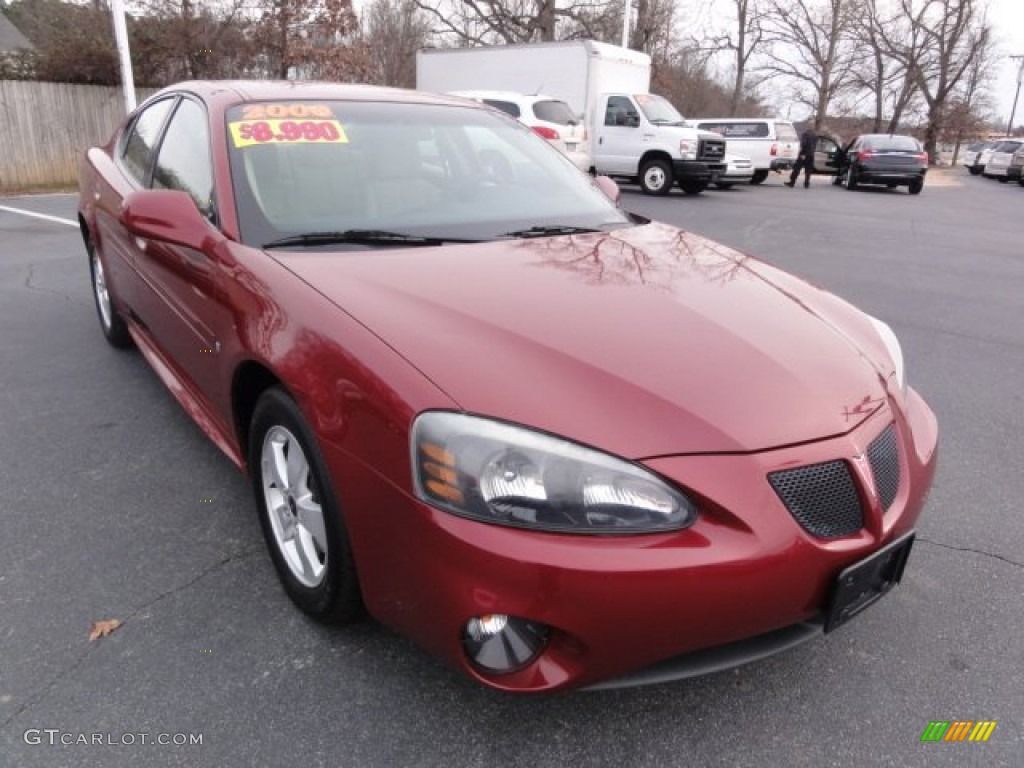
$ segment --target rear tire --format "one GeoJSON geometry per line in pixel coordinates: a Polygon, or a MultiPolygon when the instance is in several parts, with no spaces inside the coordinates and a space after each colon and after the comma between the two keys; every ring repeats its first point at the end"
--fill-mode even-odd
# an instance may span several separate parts
{"type": "Polygon", "coordinates": [[[995,178],[1001,183],[1006,183],[1010,180],[1007,177],[1003,176],[1000,176],[995,178]]]}
{"type": "Polygon", "coordinates": [[[848,166],[845,179],[845,185],[846,189],[852,191],[857,189],[858,185],[857,179],[852,166],[848,166]]]}
{"type": "Polygon", "coordinates": [[[91,241],[87,239],[85,245],[89,260],[94,300],[102,332],[107,342],[112,346],[119,349],[125,349],[133,347],[133,341],[126,325],[116,307],[101,259],[91,241]]]}
{"type": "Polygon", "coordinates": [[[362,613],[361,590],[346,530],[330,477],[315,438],[297,405],[285,392],[275,387],[267,390],[258,400],[252,415],[248,451],[250,474],[261,524],[270,555],[286,593],[301,610],[319,622],[337,624],[351,622],[362,613]]]}
{"type": "Polygon", "coordinates": [[[768,177],[768,170],[758,170],[754,172],[754,173],[749,183],[753,185],[758,185],[763,183],[768,177]]]}
{"type": "Polygon", "coordinates": [[[969,173],[976,176],[982,173],[982,169],[976,166],[969,166],[968,169],[969,173]]]}
{"type": "Polygon", "coordinates": [[[644,163],[640,170],[639,182],[642,190],[645,194],[657,196],[667,195],[671,189],[673,181],[673,171],[670,163],[664,160],[655,158],[644,163]]]}
{"type": "Polygon", "coordinates": [[[911,182],[908,188],[909,194],[914,195],[918,195],[922,192],[924,184],[923,180],[918,179],[911,182]]]}
{"type": "Polygon", "coordinates": [[[734,182],[716,182],[715,187],[720,190],[729,190],[734,186],[734,182]]]}

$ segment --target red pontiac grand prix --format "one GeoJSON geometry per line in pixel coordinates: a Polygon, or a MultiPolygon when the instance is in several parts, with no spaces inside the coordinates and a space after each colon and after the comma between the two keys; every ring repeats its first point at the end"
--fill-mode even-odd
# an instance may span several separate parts
{"type": "Polygon", "coordinates": [[[907,384],[899,342],[888,326],[834,296],[742,253],[621,210],[613,181],[589,178],[527,128],[488,107],[458,98],[380,88],[309,83],[190,82],[162,90],[137,109],[104,147],[89,149],[81,168],[79,214],[101,328],[112,346],[136,346],[188,413],[235,465],[249,473],[268,549],[287,593],[302,610],[320,621],[345,622],[367,611],[486,685],[517,693],[671,680],[744,662],[833,630],[882,597],[900,580],[935,468],[938,426],[925,401],[907,384]]]}

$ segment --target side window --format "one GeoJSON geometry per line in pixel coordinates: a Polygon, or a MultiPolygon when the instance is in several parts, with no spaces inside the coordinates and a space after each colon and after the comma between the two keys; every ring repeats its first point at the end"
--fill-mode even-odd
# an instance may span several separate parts
{"type": "Polygon", "coordinates": [[[160,130],[174,102],[175,98],[168,98],[155,103],[144,110],[135,121],[125,143],[122,158],[125,167],[132,177],[141,184],[144,184],[154,145],[159,136],[160,130]]]}
{"type": "Polygon", "coordinates": [[[606,110],[605,126],[626,126],[635,127],[639,125],[639,116],[631,100],[622,96],[612,96],[608,98],[606,110]]]}
{"type": "Polygon", "coordinates": [[[521,115],[521,111],[518,105],[512,102],[494,99],[482,99],[483,103],[498,109],[513,117],[518,119],[521,115]]]}
{"type": "Polygon", "coordinates": [[[159,151],[151,185],[157,189],[175,189],[187,192],[204,215],[211,216],[213,211],[212,191],[213,181],[208,123],[205,110],[192,100],[183,99],[172,117],[159,151]]]}

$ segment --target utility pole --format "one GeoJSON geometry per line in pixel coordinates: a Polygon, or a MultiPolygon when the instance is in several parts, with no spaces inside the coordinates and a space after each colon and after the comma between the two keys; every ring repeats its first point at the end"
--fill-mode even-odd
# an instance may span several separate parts
{"type": "Polygon", "coordinates": [[[1007,128],[1006,134],[1008,137],[1012,135],[1013,124],[1017,107],[1019,97],[1022,84],[1024,81],[1024,55],[1009,56],[1010,59],[1020,61],[1018,72],[1015,96],[1007,128]]]}
{"type": "Polygon", "coordinates": [[[136,99],[125,17],[123,0],[111,0],[111,11],[117,49],[119,55],[124,103],[125,103],[126,113],[132,112],[136,106],[136,99]]]}

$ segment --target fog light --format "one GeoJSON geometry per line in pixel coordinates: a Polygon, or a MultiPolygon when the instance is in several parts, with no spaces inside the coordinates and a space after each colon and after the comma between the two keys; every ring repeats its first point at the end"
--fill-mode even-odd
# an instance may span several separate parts
{"type": "Polygon", "coordinates": [[[469,658],[477,665],[492,672],[507,673],[521,668],[533,660],[543,648],[549,631],[545,625],[520,618],[499,614],[490,614],[470,619],[466,624],[462,643],[469,658]]]}

